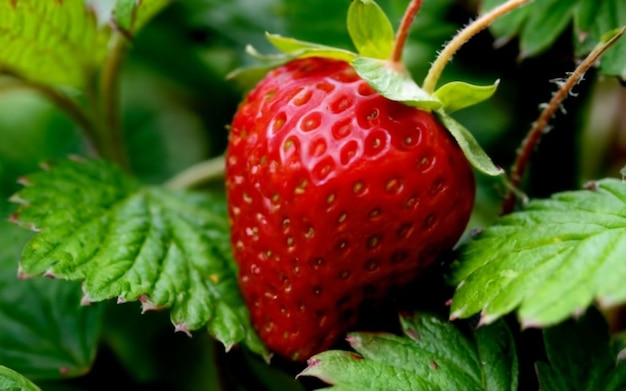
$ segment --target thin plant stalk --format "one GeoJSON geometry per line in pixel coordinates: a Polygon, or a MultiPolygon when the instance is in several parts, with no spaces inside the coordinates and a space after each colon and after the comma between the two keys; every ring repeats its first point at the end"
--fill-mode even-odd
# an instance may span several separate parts
{"type": "Polygon", "coordinates": [[[412,0],[408,6],[403,17],[397,32],[396,37],[390,59],[391,62],[397,64],[402,63],[402,56],[404,47],[409,34],[410,28],[422,4],[422,0],[412,0]]]}
{"type": "Polygon", "coordinates": [[[432,94],[435,90],[437,82],[447,64],[461,47],[474,36],[478,33],[491,25],[495,20],[509,12],[533,0],[511,0],[486,13],[473,22],[469,24],[455,35],[449,43],[445,46],[431,66],[424,80],[422,87],[426,92],[432,94]]]}
{"type": "Polygon", "coordinates": [[[217,157],[197,163],[179,173],[164,184],[165,187],[176,189],[185,188],[193,188],[209,182],[213,180],[224,178],[225,157],[222,155],[217,157]]]}
{"type": "Polygon", "coordinates": [[[523,141],[519,150],[515,161],[511,169],[508,180],[508,190],[505,195],[501,212],[502,215],[510,213],[514,210],[519,187],[528,165],[532,154],[539,142],[550,120],[561,106],[564,99],[569,95],[576,84],[578,84],[588,70],[595,64],[602,54],[614,44],[626,31],[626,26],[606,41],[600,44],[583,60],[562,84],[542,111],[523,141]]]}
{"type": "Polygon", "coordinates": [[[130,166],[124,140],[120,116],[119,97],[120,93],[119,88],[119,78],[126,48],[127,38],[119,32],[114,38],[113,47],[106,62],[102,71],[100,82],[100,92],[102,100],[100,107],[95,108],[97,112],[101,117],[103,126],[99,127],[103,151],[103,155],[119,164],[122,168],[129,170],[130,166]]]}

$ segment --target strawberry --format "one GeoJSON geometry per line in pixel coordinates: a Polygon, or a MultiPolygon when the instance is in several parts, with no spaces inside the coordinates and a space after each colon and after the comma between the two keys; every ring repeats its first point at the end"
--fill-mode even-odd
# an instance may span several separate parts
{"type": "Polygon", "coordinates": [[[292,61],[271,71],[249,94],[236,113],[232,123],[226,159],[226,181],[233,252],[238,265],[240,288],[249,307],[253,325],[270,350],[289,359],[301,361],[329,347],[355,323],[359,306],[365,299],[384,298],[390,289],[411,282],[443,252],[455,244],[467,224],[473,205],[475,186],[472,168],[456,142],[432,113],[390,100],[379,94],[344,61],[311,57],[292,61]]]}

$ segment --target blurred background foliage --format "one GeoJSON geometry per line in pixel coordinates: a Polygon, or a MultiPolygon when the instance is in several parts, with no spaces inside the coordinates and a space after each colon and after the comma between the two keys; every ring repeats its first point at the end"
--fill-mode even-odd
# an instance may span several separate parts
{"type": "MultiPolygon", "coordinates": [[[[172,3],[137,35],[123,65],[120,97],[123,125],[133,173],[147,183],[161,183],[192,164],[223,153],[227,140],[227,127],[246,89],[226,79],[226,75],[237,67],[253,64],[254,60],[245,54],[245,45],[251,44],[262,52],[272,52],[264,37],[264,31],[351,49],[344,20],[349,0],[291,1],[287,0],[181,0],[172,3]]],[[[246,351],[225,352],[204,333],[195,333],[193,339],[174,333],[166,313],[139,314],[139,305],[106,303],[88,308],[88,319],[104,314],[97,332],[101,341],[98,351],[83,351],[75,361],[77,369],[90,374],[73,380],[55,380],[47,373],[27,373],[46,390],[95,390],[127,385],[136,390],[261,390],[266,389],[297,390],[308,384],[294,382],[289,364],[284,363],[269,367],[246,351]]],[[[486,30],[467,44],[446,69],[441,82],[460,80],[487,85],[500,78],[500,87],[493,99],[454,115],[472,132],[498,165],[508,170],[521,140],[539,114],[539,105],[548,101],[557,87],[553,81],[564,76],[576,66],[570,26],[549,50],[521,60],[515,38],[495,49],[493,36],[486,30]]],[[[626,161],[626,90],[617,80],[591,72],[569,97],[536,152],[525,184],[529,197],[543,197],[560,190],[579,188],[587,180],[617,175],[626,161]]],[[[39,94],[18,87],[0,76],[0,192],[4,200],[17,189],[16,179],[37,169],[38,164],[54,158],[87,152],[75,123],[39,94]]],[[[479,11],[479,0],[426,0],[414,25],[404,58],[417,81],[421,81],[440,47],[479,11]]],[[[504,188],[502,180],[479,176],[478,199],[470,227],[488,225],[497,217],[504,188]]],[[[19,250],[13,245],[29,236],[13,227],[3,228],[4,240],[0,254],[1,271],[16,267],[19,250]]],[[[378,2],[397,26],[407,0],[382,0],[378,2]]],[[[44,341],[23,335],[33,352],[43,349],[44,341]]],[[[10,288],[12,272],[0,274],[0,290],[10,288]]],[[[80,297],[79,288],[70,284],[61,297],[80,297]]],[[[26,367],[15,361],[6,363],[19,371],[26,367]]],[[[0,200],[0,211],[10,210],[7,203],[0,200]]],[[[45,280],[36,284],[54,284],[45,280]]]]}

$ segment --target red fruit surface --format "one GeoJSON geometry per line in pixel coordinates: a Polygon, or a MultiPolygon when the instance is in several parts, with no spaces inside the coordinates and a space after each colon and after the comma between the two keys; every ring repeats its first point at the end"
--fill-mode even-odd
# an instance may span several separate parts
{"type": "Polygon", "coordinates": [[[299,361],[328,348],[355,323],[358,306],[364,299],[385,297],[390,288],[410,282],[443,251],[452,248],[464,230],[472,210],[475,188],[473,171],[458,145],[432,114],[387,99],[376,92],[345,62],[327,59],[309,58],[294,61],[272,71],[250,92],[233,119],[227,153],[226,181],[234,256],[239,266],[239,284],[250,310],[253,324],[269,349],[290,359],[299,361]]]}

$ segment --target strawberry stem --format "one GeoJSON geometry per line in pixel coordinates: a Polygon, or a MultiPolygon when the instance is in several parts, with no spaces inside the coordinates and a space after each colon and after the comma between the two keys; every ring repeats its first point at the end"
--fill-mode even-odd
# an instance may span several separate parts
{"type": "Polygon", "coordinates": [[[403,17],[397,33],[390,59],[391,62],[397,64],[402,62],[402,55],[405,44],[408,37],[410,28],[414,19],[422,5],[422,0],[412,0],[408,6],[403,17]]]}
{"type": "Polygon", "coordinates": [[[565,81],[561,84],[559,88],[533,125],[526,137],[523,141],[511,170],[508,180],[508,190],[505,196],[501,213],[503,215],[510,213],[514,210],[516,197],[519,192],[518,189],[533,152],[539,142],[541,137],[544,133],[549,121],[560,107],[562,102],[570,93],[576,84],[582,79],[584,75],[596,62],[601,55],[617,41],[620,37],[626,33],[626,27],[625,27],[607,41],[597,46],[576,68],[565,81]]]}
{"type": "Polygon", "coordinates": [[[120,165],[124,170],[130,170],[130,164],[128,155],[125,146],[121,124],[119,102],[119,80],[121,68],[124,58],[127,42],[127,38],[121,34],[117,34],[114,39],[112,49],[104,65],[100,81],[100,85],[101,101],[97,102],[100,106],[93,109],[101,116],[100,137],[103,151],[101,151],[104,157],[108,158],[120,165]]]}
{"type": "Polygon", "coordinates": [[[469,24],[457,33],[448,43],[440,53],[431,66],[423,83],[423,89],[428,93],[433,94],[438,80],[445,66],[452,58],[457,51],[470,39],[475,35],[492,24],[497,19],[507,13],[533,0],[510,0],[505,3],[495,8],[483,15],[473,22],[469,24]]]}
{"type": "Polygon", "coordinates": [[[174,189],[186,189],[196,187],[202,184],[205,184],[215,179],[220,179],[224,177],[225,163],[225,158],[223,155],[197,163],[179,173],[165,183],[163,186],[174,189]]]}

